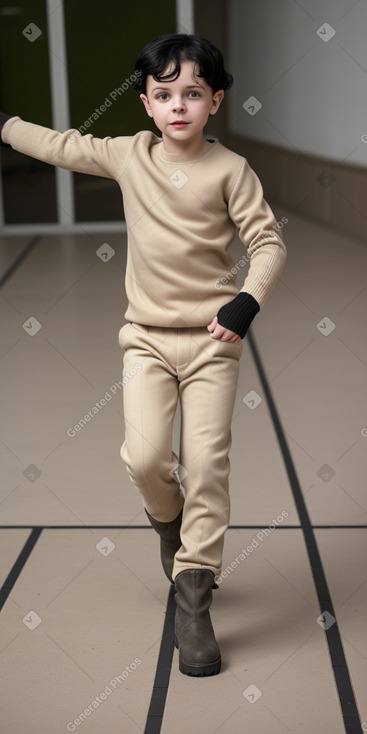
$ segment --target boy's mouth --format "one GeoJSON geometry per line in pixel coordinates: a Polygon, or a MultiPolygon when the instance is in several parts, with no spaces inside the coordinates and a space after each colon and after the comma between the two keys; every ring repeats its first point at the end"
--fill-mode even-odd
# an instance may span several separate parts
{"type": "Polygon", "coordinates": [[[176,128],[182,128],[186,126],[191,123],[181,120],[177,120],[170,124],[176,128]]]}

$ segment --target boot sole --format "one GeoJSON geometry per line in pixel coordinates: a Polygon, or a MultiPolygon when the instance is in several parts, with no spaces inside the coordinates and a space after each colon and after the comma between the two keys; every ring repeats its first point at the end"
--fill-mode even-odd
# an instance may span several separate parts
{"type": "MultiPolygon", "coordinates": [[[[184,662],[179,654],[179,671],[184,674],[190,676],[198,677],[211,676],[215,675],[220,673],[221,668],[221,656],[214,662],[207,665],[191,665],[184,662]]],[[[177,637],[175,634],[174,639],[175,646],[179,651],[179,646],[177,637]]]]}

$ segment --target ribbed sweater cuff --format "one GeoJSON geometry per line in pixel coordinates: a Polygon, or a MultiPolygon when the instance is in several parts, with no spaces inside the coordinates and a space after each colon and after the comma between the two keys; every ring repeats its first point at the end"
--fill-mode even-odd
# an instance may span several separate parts
{"type": "Polygon", "coordinates": [[[254,297],[245,292],[240,292],[234,299],[220,308],[217,315],[219,324],[224,327],[238,334],[243,339],[246,334],[249,327],[255,316],[260,310],[260,306],[254,297]]]}

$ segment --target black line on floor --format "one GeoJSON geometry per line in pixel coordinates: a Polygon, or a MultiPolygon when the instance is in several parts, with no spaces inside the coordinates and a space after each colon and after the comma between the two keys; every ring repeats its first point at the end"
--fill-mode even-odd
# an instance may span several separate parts
{"type": "MultiPolygon", "coordinates": [[[[7,529],[28,529],[39,528],[42,530],[53,530],[60,529],[73,530],[107,529],[130,530],[148,530],[153,531],[152,527],[148,525],[107,525],[102,525],[28,525],[0,525],[0,530],[7,529]]],[[[310,525],[314,529],[324,529],[331,530],[346,529],[350,530],[359,529],[367,529],[367,525],[310,525]]],[[[229,525],[228,530],[235,529],[265,529],[269,526],[263,525],[229,525]]],[[[284,525],[273,528],[276,530],[292,530],[294,529],[303,530],[302,525],[284,525]]]]}
{"type": "MultiPolygon", "coordinates": [[[[367,525],[312,525],[311,527],[314,529],[328,529],[332,530],[339,529],[367,529],[367,525]]],[[[265,529],[269,526],[261,525],[229,525],[228,530],[233,529],[265,529]]],[[[301,525],[283,525],[277,526],[273,529],[278,530],[303,529],[301,525]]]]}
{"type": "Polygon", "coordinates": [[[24,249],[18,256],[12,264],[4,274],[0,280],[0,289],[3,287],[16,270],[23,262],[30,253],[42,238],[42,235],[38,235],[33,237],[24,249]]]}
{"type": "Polygon", "coordinates": [[[0,612],[3,607],[20,574],[24,567],[42,532],[42,528],[34,528],[30,534],[12,568],[2,586],[0,590],[0,612]]]}
{"type": "Polygon", "coordinates": [[[161,729],[171,670],[174,647],[174,624],[176,605],[174,596],[175,592],[175,586],[171,584],[167,602],[166,613],[156,671],[152,694],[145,727],[144,734],[159,734],[161,729]]]}
{"type": "Polygon", "coordinates": [[[312,525],[313,530],[314,529],[331,529],[329,530],[338,529],[352,529],[350,530],[357,529],[367,529],[367,525],[312,525]]]}
{"type": "Polygon", "coordinates": [[[253,336],[250,329],[247,336],[252,354],[268,404],[293,494],[301,524],[318,599],[321,613],[329,612],[336,620],[325,632],[335,680],[342,712],[344,725],[346,734],[361,734],[361,723],[338,626],[319,551],[302,491],[291,455],[267,379],[253,336]]]}

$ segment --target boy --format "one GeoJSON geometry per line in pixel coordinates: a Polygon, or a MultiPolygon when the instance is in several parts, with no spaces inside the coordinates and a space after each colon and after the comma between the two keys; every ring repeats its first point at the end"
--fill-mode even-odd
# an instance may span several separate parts
{"type": "Polygon", "coordinates": [[[147,130],[134,136],[98,139],[69,130],[63,134],[4,115],[3,140],[19,151],[64,168],[116,179],[123,193],[128,235],[128,255],[126,272],[127,322],[119,331],[119,342],[124,351],[124,373],[128,373],[138,362],[140,369],[124,388],[125,440],[120,451],[131,479],[142,496],[143,505],[149,521],[160,536],[162,565],[176,592],[175,644],[179,649],[179,665],[181,673],[200,676],[220,673],[221,657],[209,614],[216,574],[220,575],[224,534],[229,524],[228,457],[231,441],[231,424],[243,338],[248,328],[275,285],[284,266],[287,253],[273,215],[263,196],[261,184],[245,159],[217,143],[205,140],[203,130],[209,116],[216,113],[233,79],[225,69],[222,54],[209,41],[187,34],[169,34],[155,39],[144,48],[136,63],[136,87],[147,112],[162,134],[162,139],[147,130]],[[234,264],[227,251],[236,229],[249,254],[249,269],[240,293],[228,273],[234,264]],[[180,460],[172,452],[173,421],[179,397],[181,406],[180,460]],[[178,482],[174,473],[179,465],[181,474],[178,482]]]}

